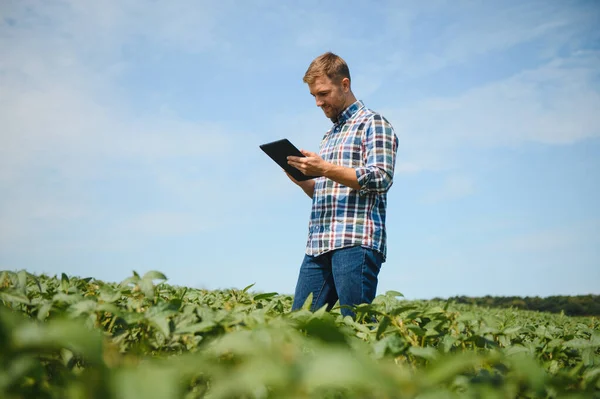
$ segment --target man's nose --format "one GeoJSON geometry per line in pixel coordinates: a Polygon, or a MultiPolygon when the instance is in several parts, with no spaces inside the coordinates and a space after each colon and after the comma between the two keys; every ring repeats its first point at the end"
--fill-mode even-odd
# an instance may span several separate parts
{"type": "Polygon", "coordinates": [[[323,100],[319,99],[316,99],[316,105],[319,107],[323,106],[324,104],[323,100]]]}

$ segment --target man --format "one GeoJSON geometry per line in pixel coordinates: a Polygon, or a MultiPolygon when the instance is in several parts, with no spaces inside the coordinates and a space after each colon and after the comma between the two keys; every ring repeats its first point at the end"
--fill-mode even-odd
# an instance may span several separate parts
{"type": "MultiPolygon", "coordinates": [[[[387,192],[392,184],[398,140],[393,128],[383,116],[366,108],[362,101],[357,101],[352,91],[349,69],[345,61],[335,54],[328,52],[316,58],[310,65],[303,79],[316,100],[316,104],[334,124],[323,137],[318,154],[309,151],[301,150],[305,157],[288,156],[288,163],[307,175],[321,176],[315,179],[300,182],[288,175],[312,200],[312,206],[306,252],[299,273],[292,310],[300,309],[310,294],[314,294],[310,310],[316,310],[327,304],[329,311],[339,298],[340,305],[354,306],[363,303],[371,303],[375,296],[380,268],[386,257],[386,218],[387,192]]],[[[342,315],[356,316],[350,309],[341,308],[342,315]]]]}

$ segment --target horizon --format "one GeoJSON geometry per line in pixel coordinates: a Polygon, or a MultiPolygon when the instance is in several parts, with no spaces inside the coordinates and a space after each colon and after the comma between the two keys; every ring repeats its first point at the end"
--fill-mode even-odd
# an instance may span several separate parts
{"type": "Polygon", "coordinates": [[[88,3],[67,0],[31,3],[11,1],[0,6],[0,49],[5,56],[0,62],[0,192],[0,270],[25,270],[34,274],[81,276],[114,282],[155,269],[167,275],[169,284],[209,290],[252,287],[260,291],[293,294],[306,241],[310,201],[260,149],[258,145],[286,137],[299,148],[315,151],[331,123],[317,107],[301,77],[313,58],[329,50],[348,61],[355,97],[390,121],[400,139],[393,185],[388,194],[387,232],[388,258],[381,268],[377,295],[395,289],[410,299],[497,296],[541,297],[600,295],[600,49],[600,6],[594,1],[517,1],[456,4],[445,0],[431,3],[381,1],[374,5],[356,2],[305,3],[301,6],[266,0],[256,4],[183,0],[172,4],[139,1],[88,3]]]}
{"type": "MultiPolygon", "coordinates": [[[[533,299],[531,298],[548,299],[554,297],[567,297],[571,298],[592,296],[600,298],[600,294],[589,293],[585,294],[565,295],[560,294],[544,296],[533,295],[525,296],[512,295],[508,296],[498,295],[491,295],[487,294],[481,296],[455,295],[444,297],[414,298],[407,299],[400,291],[401,296],[404,300],[425,301],[436,300],[447,301],[452,299],[464,297],[474,299],[481,299],[486,297],[495,298],[508,298],[533,299]]],[[[224,287],[211,289],[206,288],[186,286],[185,284],[171,284],[167,276],[167,280],[161,280],[158,284],[153,279],[154,285],[165,284],[177,288],[185,288],[198,290],[215,291],[237,290],[241,291],[247,288],[247,292],[255,294],[271,293],[276,291],[254,290],[254,283],[238,287],[224,287]]],[[[67,275],[68,278],[84,279],[91,278],[90,282],[92,280],[110,284],[119,284],[128,278],[134,276],[133,271],[131,275],[120,281],[106,280],[102,280],[92,276],[78,275],[75,274],[67,275]]],[[[61,279],[62,272],[54,274],[45,274],[47,273],[36,274],[24,269],[16,269],[14,270],[0,270],[0,273],[5,272],[17,273],[21,271],[25,271],[30,274],[36,277],[41,277],[61,279]]],[[[293,296],[294,293],[276,292],[278,295],[289,296],[293,296]]],[[[386,292],[379,292],[379,289],[377,295],[386,295],[386,292]]],[[[159,270],[147,270],[150,271],[162,272],[159,270]]],[[[143,274],[138,273],[139,277],[143,277],[143,274]]],[[[396,292],[396,290],[387,290],[392,291],[396,292]]]]}

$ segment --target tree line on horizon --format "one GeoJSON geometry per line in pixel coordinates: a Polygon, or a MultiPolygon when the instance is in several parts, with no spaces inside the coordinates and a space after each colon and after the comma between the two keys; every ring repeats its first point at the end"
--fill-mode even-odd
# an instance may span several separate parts
{"type": "Polygon", "coordinates": [[[555,313],[559,313],[564,312],[565,315],[572,316],[600,316],[600,295],[596,295],[588,294],[589,295],[568,296],[530,297],[508,296],[489,296],[480,297],[458,296],[451,297],[447,299],[439,298],[434,298],[433,300],[449,301],[464,304],[471,304],[485,307],[502,308],[514,308],[526,310],[555,313]]]}

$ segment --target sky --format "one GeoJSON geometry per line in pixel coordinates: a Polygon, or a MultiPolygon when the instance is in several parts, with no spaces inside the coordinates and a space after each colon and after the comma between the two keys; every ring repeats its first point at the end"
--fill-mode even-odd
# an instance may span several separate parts
{"type": "Polygon", "coordinates": [[[600,4],[596,1],[343,1],[162,1],[2,0],[0,12],[0,269],[89,277],[118,282],[135,272],[162,271],[170,284],[209,289],[242,288],[254,283],[253,291],[293,293],[306,242],[311,202],[259,148],[260,144],[286,137],[300,148],[316,152],[322,136],[331,126],[301,80],[312,59],[329,50],[341,56],[349,65],[354,95],[390,121],[400,139],[394,181],[388,195],[388,257],[379,274],[378,294],[395,289],[411,300],[461,295],[532,296],[600,294],[600,4]]]}

